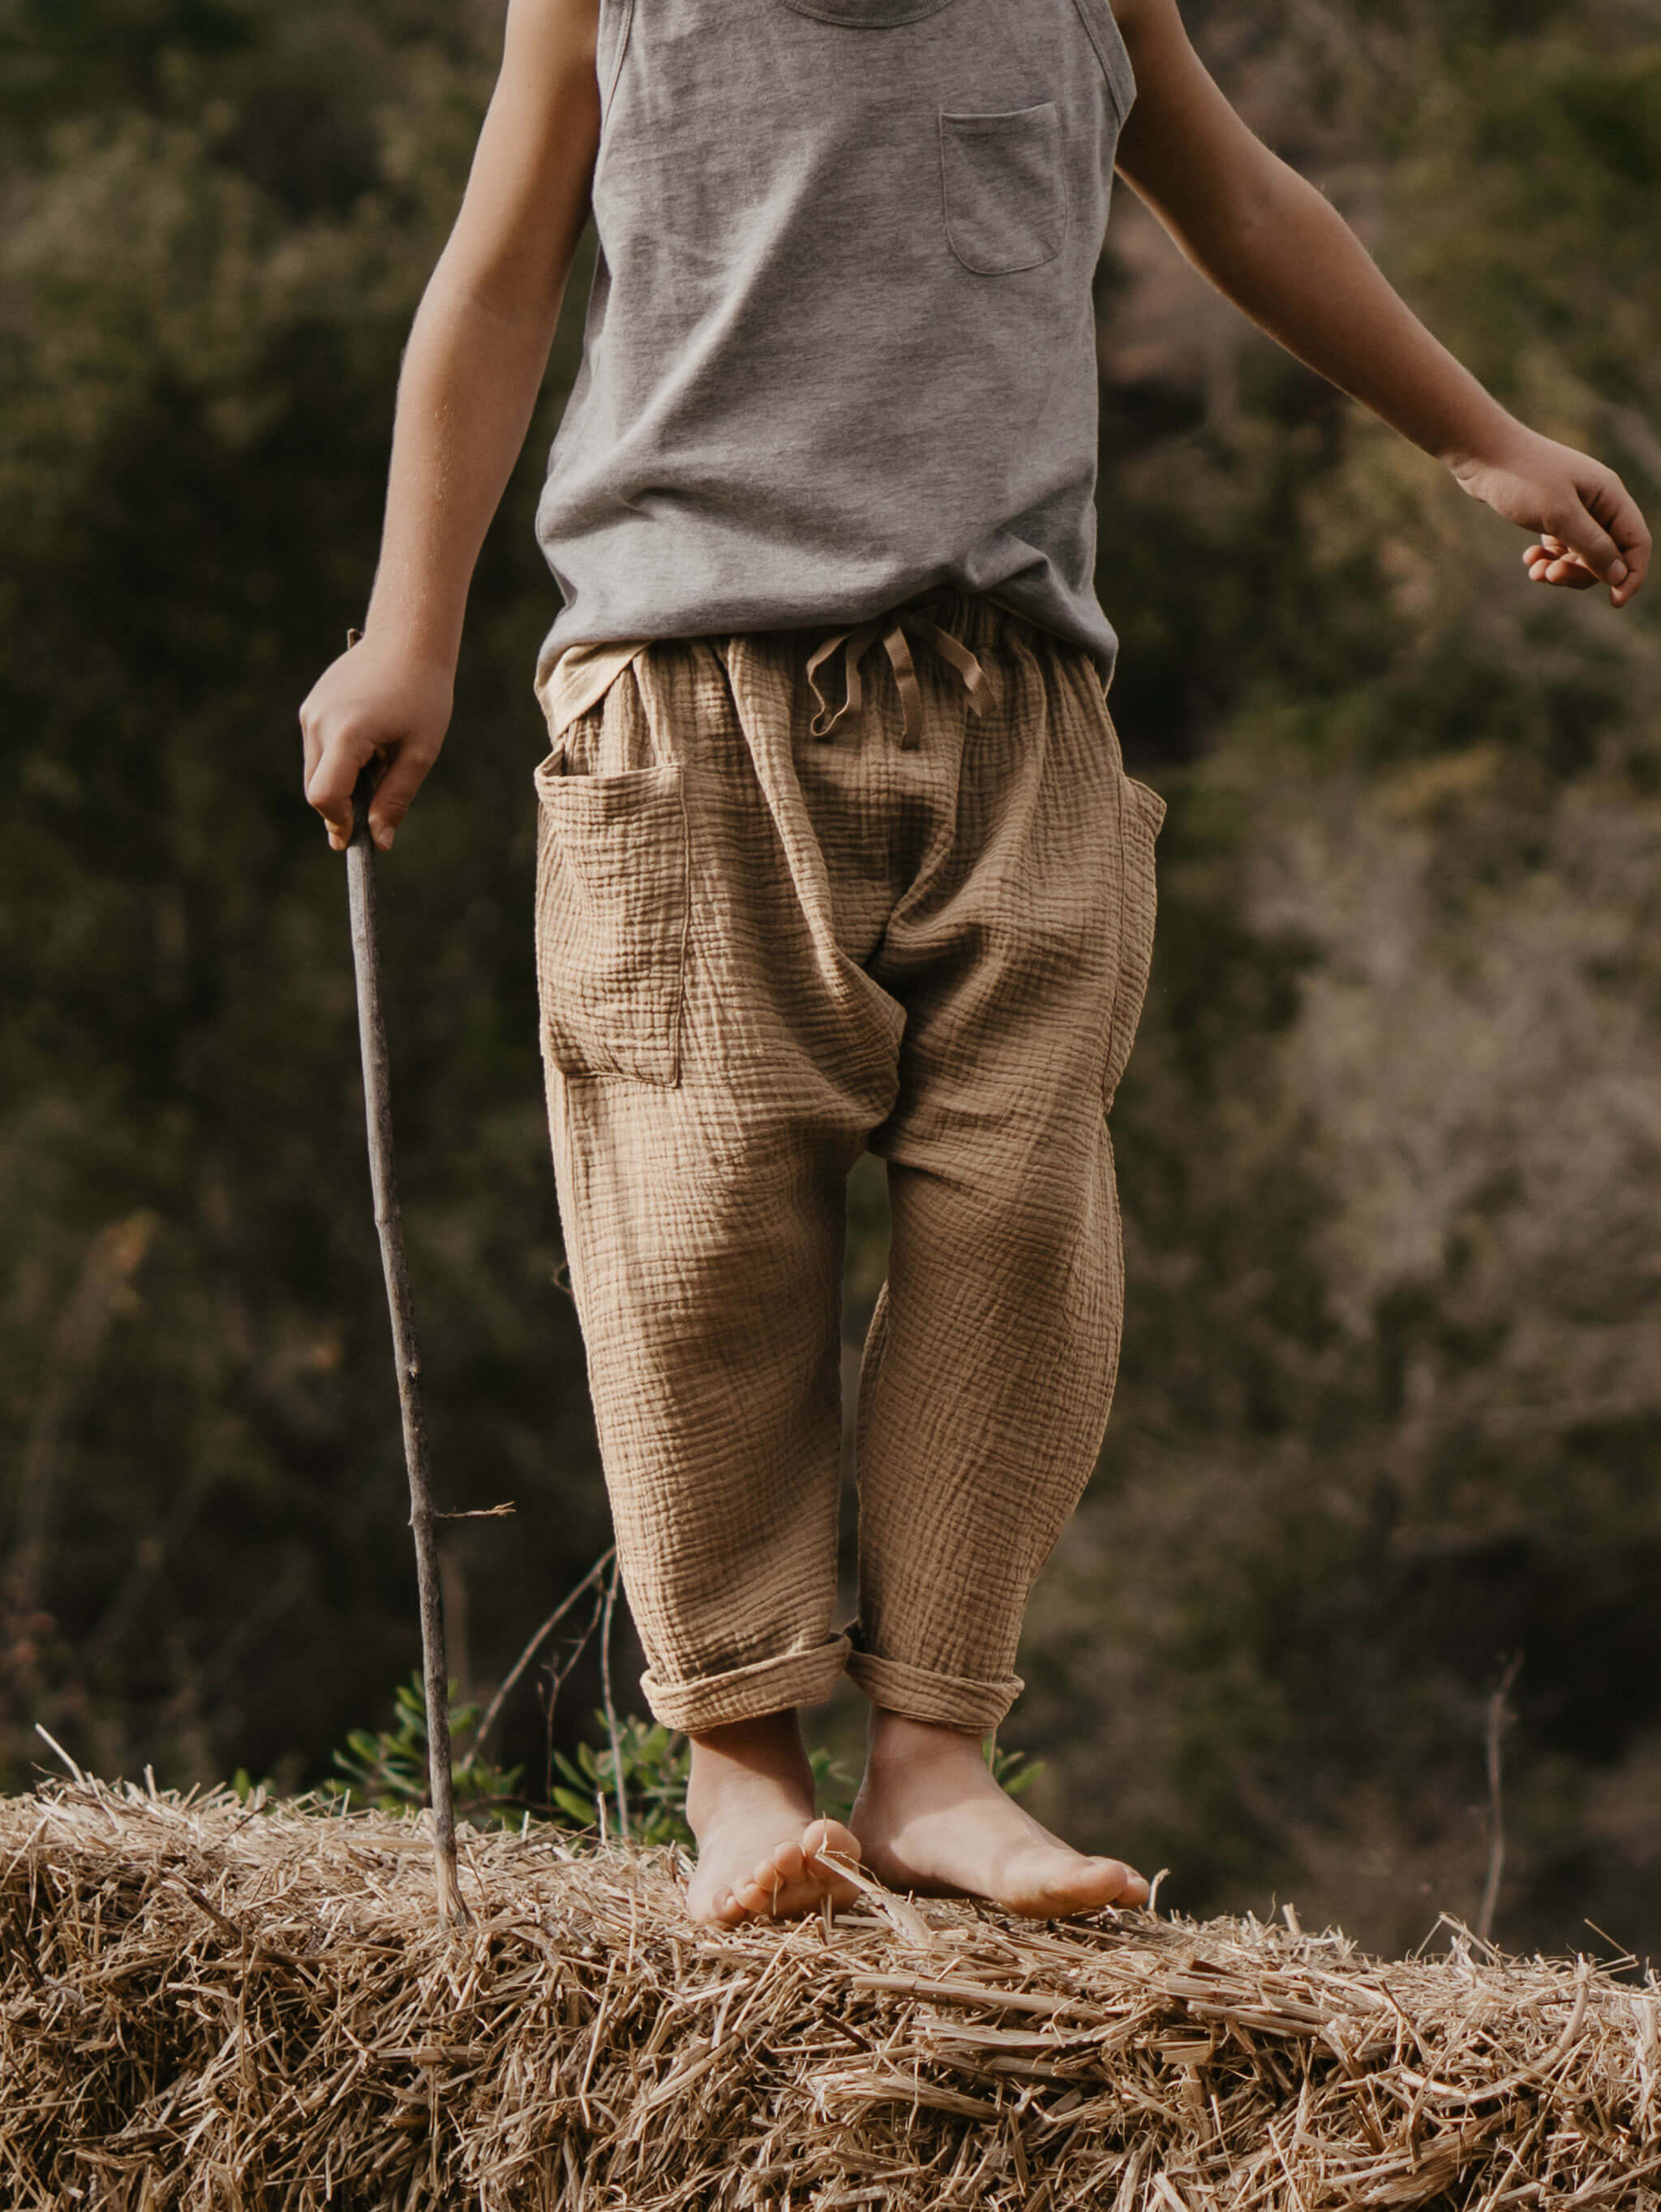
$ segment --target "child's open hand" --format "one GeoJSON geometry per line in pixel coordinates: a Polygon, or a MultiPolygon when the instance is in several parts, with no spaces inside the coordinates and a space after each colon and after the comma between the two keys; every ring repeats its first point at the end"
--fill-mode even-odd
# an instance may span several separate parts
{"type": "Polygon", "coordinates": [[[1525,429],[1500,457],[1461,457],[1451,463],[1452,472],[1466,493],[1482,500],[1501,515],[1537,533],[1522,554],[1531,580],[1583,589],[1602,580],[1609,585],[1611,606],[1624,605],[1642,586],[1652,540],[1638,507],[1614,470],[1572,447],[1525,429]]]}

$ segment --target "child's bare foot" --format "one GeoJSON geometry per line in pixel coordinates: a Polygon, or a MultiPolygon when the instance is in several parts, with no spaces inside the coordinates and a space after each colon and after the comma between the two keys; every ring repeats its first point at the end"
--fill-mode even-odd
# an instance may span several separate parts
{"type": "Polygon", "coordinates": [[[861,1850],[853,1834],[840,1822],[815,1816],[813,1778],[794,1709],[691,1735],[692,1765],[687,1795],[687,1817],[699,1844],[696,1869],[688,1888],[688,1905],[693,1920],[734,1926],[749,1917],[791,1917],[817,1911],[827,1894],[835,1904],[852,1904],[859,1895],[855,1886],[815,1856],[826,1849],[858,1862],[861,1850]]]}
{"type": "Polygon", "coordinates": [[[1141,1875],[1116,1859],[1082,1855],[1053,1836],[1002,1790],[984,1761],[977,1736],[873,1707],[866,1770],[851,1817],[868,1869],[891,1888],[929,1895],[973,1895],[1031,1917],[1057,1917],[1116,1904],[1145,1904],[1150,1887],[1141,1875]]]}

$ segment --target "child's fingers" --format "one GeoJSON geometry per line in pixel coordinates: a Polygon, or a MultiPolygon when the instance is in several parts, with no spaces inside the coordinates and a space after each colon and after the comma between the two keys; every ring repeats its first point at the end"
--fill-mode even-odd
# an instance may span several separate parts
{"type": "Polygon", "coordinates": [[[1615,590],[1626,581],[1628,573],[1620,546],[1597,520],[1582,507],[1579,514],[1558,520],[1552,533],[1565,549],[1553,559],[1552,567],[1562,569],[1563,574],[1550,580],[1577,581],[1574,563],[1590,573],[1591,581],[1605,579],[1615,590]]]}
{"type": "Polygon", "coordinates": [[[1651,551],[1651,535],[1637,504],[1613,470],[1594,458],[1531,432],[1515,440],[1510,451],[1490,461],[1461,460],[1453,471],[1464,490],[1538,537],[1522,555],[1532,580],[1583,589],[1597,580],[1609,586],[1612,606],[1622,606],[1642,585],[1651,551]]]}
{"type": "Polygon", "coordinates": [[[1630,512],[1616,517],[1623,525],[1634,560],[1627,559],[1628,548],[1583,507],[1579,515],[1561,520],[1555,531],[1541,530],[1539,543],[1525,550],[1524,556],[1531,579],[1583,590],[1603,580],[1609,585],[1612,604],[1620,605],[1640,586],[1643,575],[1642,558],[1648,553],[1647,535],[1635,507],[1627,501],[1630,512]]]}
{"type": "Polygon", "coordinates": [[[1531,580],[1585,589],[1599,581],[1597,573],[1580,560],[1579,556],[1562,547],[1557,540],[1547,537],[1543,544],[1537,543],[1525,549],[1522,556],[1531,580]]]}
{"type": "Polygon", "coordinates": [[[1640,589],[1646,576],[1652,550],[1652,538],[1635,506],[1631,507],[1632,528],[1628,529],[1624,516],[1616,525],[1615,533],[1622,549],[1627,573],[1626,579],[1611,593],[1615,604],[1622,605],[1640,589]]]}
{"type": "Polygon", "coordinates": [[[429,752],[408,741],[400,745],[393,760],[376,786],[368,809],[370,835],[379,848],[389,849],[415,794],[436,758],[436,751],[429,752]]]}
{"type": "Polygon", "coordinates": [[[362,762],[347,754],[324,747],[306,785],[306,798],[326,823],[331,849],[343,852],[349,842],[353,830],[352,792],[362,762]]]}
{"type": "Polygon", "coordinates": [[[1603,465],[1589,462],[1575,485],[1579,501],[1578,513],[1554,520],[1554,535],[1569,547],[1610,587],[1612,605],[1622,605],[1640,586],[1647,568],[1652,538],[1638,506],[1617,475],[1603,465]]]}
{"type": "Polygon", "coordinates": [[[353,796],[361,773],[383,748],[377,744],[373,731],[352,717],[345,717],[331,729],[314,728],[307,733],[315,744],[315,757],[306,779],[305,797],[324,821],[332,850],[344,851],[355,830],[353,796]]]}

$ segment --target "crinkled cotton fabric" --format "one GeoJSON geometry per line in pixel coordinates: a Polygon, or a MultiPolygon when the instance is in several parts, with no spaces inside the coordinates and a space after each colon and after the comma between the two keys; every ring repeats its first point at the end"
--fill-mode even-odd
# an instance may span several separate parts
{"type": "Polygon", "coordinates": [[[1161,799],[1125,772],[1094,656],[979,595],[938,593],[863,639],[817,629],[652,641],[583,712],[562,722],[540,768],[536,938],[543,1048],[559,1205],[625,1589],[648,1662],[640,1688],[658,1720],[695,1730],[824,1698],[846,1669],[876,1703],[917,1718],[984,1732],[1022,1688],[1014,1664],[1028,1591],[1097,1463],[1113,1391],[1123,1317],[1122,1247],[1108,1116],[1149,984],[1161,799]],[[841,1304],[846,1173],[867,1148],[885,1160],[891,1207],[889,1265],[863,1351],[856,1425],[859,1588],[856,1618],[835,1620],[842,1434],[841,1304]]]}

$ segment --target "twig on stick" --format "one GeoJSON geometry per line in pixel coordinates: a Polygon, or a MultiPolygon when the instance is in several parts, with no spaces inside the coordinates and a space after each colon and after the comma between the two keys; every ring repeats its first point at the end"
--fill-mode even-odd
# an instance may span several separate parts
{"type": "Polygon", "coordinates": [[[470,1760],[478,1753],[505,1701],[543,1643],[585,1590],[596,1583],[615,1556],[615,1547],[609,1549],[532,1635],[515,1663],[494,1695],[477,1729],[467,1756],[470,1760]]]}

